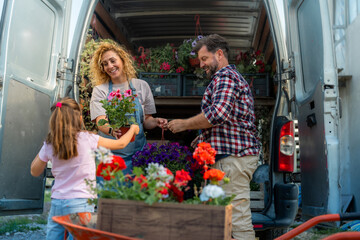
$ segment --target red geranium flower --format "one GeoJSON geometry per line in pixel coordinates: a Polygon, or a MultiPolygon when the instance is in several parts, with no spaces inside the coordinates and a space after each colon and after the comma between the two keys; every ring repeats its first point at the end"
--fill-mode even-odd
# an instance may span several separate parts
{"type": "Polygon", "coordinates": [[[96,172],[96,176],[103,177],[105,181],[106,180],[109,180],[114,177],[113,173],[118,171],[121,170],[126,169],[126,165],[124,159],[119,156],[113,155],[112,161],[111,163],[107,163],[101,162],[100,163],[97,168],[96,172]]]}
{"type": "Polygon", "coordinates": [[[183,202],[183,200],[184,192],[178,189],[174,184],[170,184],[170,189],[178,201],[179,202],[183,202]]]}
{"type": "Polygon", "coordinates": [[[177,186],[186,186],[189,180],[190,182],[191,178],[189,174],[189,172],[183,170],[183,169],[180,171],[176,171],[176,175],[175,177],[174,184],[177,186]]]}
{"type": "Polygon", "coordinates": [[[135,178],[132,180],[137,182],[141,185],[141,189],[148,187],[147,178],[141,174],[138,178],[138,176],[133,177],[135,178]]]}

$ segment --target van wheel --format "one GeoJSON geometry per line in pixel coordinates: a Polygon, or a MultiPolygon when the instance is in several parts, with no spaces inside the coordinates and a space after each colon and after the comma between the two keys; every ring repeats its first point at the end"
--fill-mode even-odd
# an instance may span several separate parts
{"type": "Polygon", "coordinates": [[[273,240],[273,239],[278,237],[286,233],[288,230],[287,228],[283,228],[281,229],[274,229],[262,231],[256,232],[256,238],[257,236],[259,240],[273,240]]]}

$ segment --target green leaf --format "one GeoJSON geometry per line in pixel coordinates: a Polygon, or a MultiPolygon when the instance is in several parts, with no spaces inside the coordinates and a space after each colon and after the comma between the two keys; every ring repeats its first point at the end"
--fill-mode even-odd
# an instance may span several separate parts
{"type": "Polygon", "coordinates": [[[101,119],[98,121],[98,125],[101,126],[102,126],[108,123],[108,121],[104,119],[101,119]]]}

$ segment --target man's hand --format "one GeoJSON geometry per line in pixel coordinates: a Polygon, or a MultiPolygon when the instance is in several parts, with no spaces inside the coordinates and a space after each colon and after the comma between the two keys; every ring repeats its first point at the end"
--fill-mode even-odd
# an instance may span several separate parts
{"type": "Polygon", "coordinates": [[[176,119],[171,121],[168,123],[168,128],[171,132],[176,133],[181,132],[187,130],[187,127],[186,120],[180,119],[176,119]]]}

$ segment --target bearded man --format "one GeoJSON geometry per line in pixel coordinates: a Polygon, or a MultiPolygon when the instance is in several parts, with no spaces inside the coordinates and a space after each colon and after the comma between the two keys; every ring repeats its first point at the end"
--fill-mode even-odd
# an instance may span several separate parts
{"type": "Polygon", "coordinates": [[[212,34],[201,39],[193,49],[198,55],[200,62],[200,67],[204,69],[211,81],[204,94],[201,105],[201,113],[193,117],[186,119],[176,119],[169,122],[168,128],[174,133],[192,129],[201,129],[201,134],[193,141],[202,142],[207,142],[217,151],[216,160],[214,167],[223,171],[230,180],[229,184],[221,184],[227,196],[236,195],[232,203],[234,207],[232,213],[232,236],[236,239],[255,239],[255,234],[253,228],[251,217],[250,202],[250,183],[253,174],[257,166],[259,150],[259,143],[255,123],[254,106],[254,102],[250,87],[246,81],[236,69],[234,65],[229,65],[228,57],[229,53],[229,47],[226,39],[216,34],[212,34]]]}

